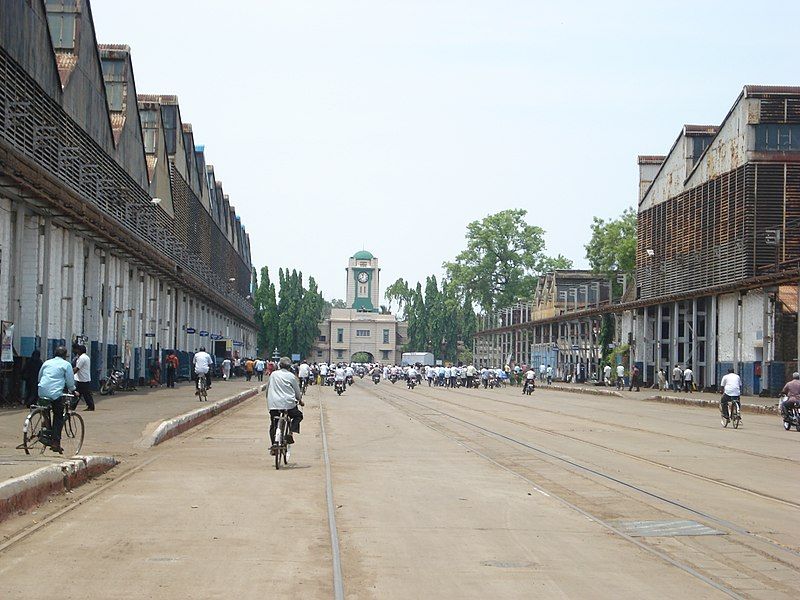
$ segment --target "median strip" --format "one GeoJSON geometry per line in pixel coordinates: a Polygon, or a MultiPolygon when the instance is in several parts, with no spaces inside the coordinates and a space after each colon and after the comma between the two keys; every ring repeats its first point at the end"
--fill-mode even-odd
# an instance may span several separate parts
{"type": "Polygon", "coordinates": [[[246,400],[255,396],[267,388],[265,384],[240,393],[232,397],[211,403],[178,416],[161,422],[151,434],[145,438],[143,445],[147,447],[155,446],[168,440],[241,403],[246,400]]]}
{"type": "Polygon", "coordinates": [[[0,483],[0,521],[20,512],[39,504],[51,495],[68,491],[84,483],[90,479],[106,472],[118,464],[117,460],[110,456],[79,456],[68,460],[43,467],[24,475],[6,480],[0,483]]]}

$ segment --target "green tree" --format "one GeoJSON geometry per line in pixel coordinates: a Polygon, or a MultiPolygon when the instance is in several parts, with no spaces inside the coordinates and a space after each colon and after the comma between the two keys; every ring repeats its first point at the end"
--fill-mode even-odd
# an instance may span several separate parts
{"type": "Polygon", "coordinates": [[[637,234],[637,214],[634,208],[627,208],[618,218],[607,221],[598,217],[594,217],[591,227],[592,236],[589,243],[585,245],[586,255],[592,270],[610,277],[614,274],[619,273],[632,275],[635,270],[636,238],[637,234]]]}
{"type": "Polygon", "coordinates": [[[398,303],[398,313],[403,312],[403,309],[409,305],[412,298],[412,291],[407,281],[399,277],[395,282],[388,286],[384,294],[386,299],[389,300],[389,309],[394,301],[398,303]]]}
{"type": "Polygon", "coordinates": [[[525,219],[527,211],[520,209],[509,209],[490,215],[479,221],[473,221],[467,227],[467,248],[456,256],[454,261],[444,263],[449,279],[465,293],[469,293],[485,312],[512,304],[522,297],[529,297],[532,293],[538,276],[555,265],[568,268],[572,262],[561,256],[551,259],[545,255],[544,231],[540,227],[528,224],[525,219]]]}

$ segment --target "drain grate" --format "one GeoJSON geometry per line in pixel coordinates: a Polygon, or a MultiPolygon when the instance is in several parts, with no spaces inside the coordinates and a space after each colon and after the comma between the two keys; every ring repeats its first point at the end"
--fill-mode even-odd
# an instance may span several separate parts
{"type": "Polygon", "coordinates": [[[687,520],[669,520],[667,521],[618,521],[614,522],[615,526],[623,532],[633,537],[661,537],[684,536],[724,535],[724,533],[704,525],[695,521],[687,520]]]}

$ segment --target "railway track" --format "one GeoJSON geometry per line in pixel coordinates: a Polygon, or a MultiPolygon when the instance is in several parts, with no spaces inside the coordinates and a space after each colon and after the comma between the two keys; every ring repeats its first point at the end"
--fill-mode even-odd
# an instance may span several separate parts
{"type": "MultiPolygon", "coordinates": [[[[742,486],[723,481],[698,473],[656,461],[648,458],[552,429],[539,426],[490,411],[485,410],[445,399],[422,393],[432,400],[470,411],[485,415],[495,416],[503,420],[528,429],[577,442],[600,449],[669,471],[681,474],[751,495],[766,500],[778,503],[791,508],[800,509],[800,503],[764,493],[742,486]]],[[[479,394],[479,398],[502,404],[588,421],[592,423],[601,423],[607,426],[678,439],[690,443],[695,443],[728,451],[735,451],[755,457],[787,462],[794,464],[791,460],[733,448],[705,442],[701,442],[680,436],[653,431],[585,418],[579,416],[543,408],[538,405],[526,405],[499,399],[479,394]]]]}
{"type": "MultiPolygon", "coordinates": [[[[483,415],[481,422],[475,422],[404,394],[382,387],[370,391],[384,402],[484,459],[533,485],[536,492],[552,498],[592,520],[613,533],[733,598],[755,598],[761,596],[750,588],[755,582],[781,597],[796,597],[798,589],[793,584],[800,574],[800,554],[798,550],[761,534],[751,532],[746,527],[623,479],[600,468],[589,466],[561,453],[528,442],[487,422],[493,418],[516,428],[527,425],[491,411],[472,410],[483,415]],[[720,532],[713,543],[703,539],[707,536],[671,538],[671,544],[664,544],[661,537],[635,537],[625,532],[619,523],[626,520],[639,519],[643,513],[663,519],[690,518],[720,532]],[[766,570],[759,568],[765,561],[771,566],[766,570]],[[725,560],[713,560],[724,555],[725,560]]],[[[677,475],[693,477],[711,485],[724,484],[689,472],[673,471],[677,475]]],[[[443,402],[466,412],[472,408],[423,394],[424,398],[432,402],[443,402]]],[[[787,500],[763,495],[769,501],[783,503],[787,500]]],[[[539,427],[540,434],[552,435],[554,431],[539,427]]],[[[738,488],[742,493],[762,495],[746,488],[738,488]]],[[[664,469],[669,467],[653,461],[652,466],[664,469]]],[[[605,451],[616,451],[609,447],[601,447],[605,451]]],[[[578,438],[571,441],[586,442],[578,438]]]]}

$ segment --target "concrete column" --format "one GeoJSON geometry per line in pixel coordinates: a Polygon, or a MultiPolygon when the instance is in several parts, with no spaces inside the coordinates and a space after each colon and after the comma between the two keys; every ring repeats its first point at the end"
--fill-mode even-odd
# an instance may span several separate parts
{"type": "MultiPolygon", "coordinates": [[[[692,298],[692,325],[691,329],[692,345],[692,369],[695,374],[699,373],[698,349],[697,330],[697,298],[692,298]]],[[[695,383],[699,379],[695,376],[695,383]]],[[[699,382],[701,386],[705,382],[699,382]]]]}
{"type": "Polygon", "coordinates": [[[706,320],[707,324],[706,331],[706,356],[707,372],[711,369],[708,378],[708,385],[716,385],[717,379],[717,312],[718,296],[711,296],[709,299],[709,307],[707,310],[706,320]]]}

